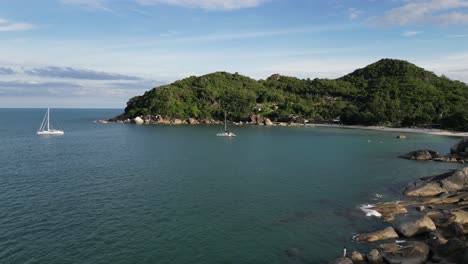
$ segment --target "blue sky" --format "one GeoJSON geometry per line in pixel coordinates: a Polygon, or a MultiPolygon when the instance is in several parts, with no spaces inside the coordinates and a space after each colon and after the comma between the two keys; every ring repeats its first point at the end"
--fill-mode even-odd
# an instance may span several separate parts
{"type": "Polygon", "coordinates": [[[14,0],[0,0],[0,107],[107,107],[124,108],[127,100],[155,86],[193,75],[200,75],[216,71],[238,72],[260,80],[276,73],[306,78],[335,78],[383,58],[395,58],[407,60],[434,72],[468,83],[468,0],[197,0],[14,0]]]}

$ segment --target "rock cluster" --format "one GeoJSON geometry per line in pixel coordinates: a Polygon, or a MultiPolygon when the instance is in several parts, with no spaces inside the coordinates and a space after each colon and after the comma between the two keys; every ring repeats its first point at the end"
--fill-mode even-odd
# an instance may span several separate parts
{"type": "Polygon", "coordinates": [[[431,150],[419,150],[410,152],[399,156],[399,158],[414,160],[426,160],[424,161],[430,160],[442,162],[457,163],[468,163],[468,138],[463,138],[451,148],[450,153],[445,155],[440,155],[436,152],[431,150]]]}
{"type": "MultiPolygon", "coordinates": [[[[402,193],[411,200],[403,201],[385,202],[365,207],[373,210],[385,220],[394,220],[400,215],[408,215],[404,219],[399,219],[400,223],[375,232],[361,234],[354,236],[354,240],[361,243],[373,243],[383,241],[388,242],[379,245],[378,250],[374,249],[365,255],[358,252],[353,252],[350,257],[351,263],[404,263],[408,264],[425,263],[444,263],[448,264],[461,263],[468,263],[468,167],[450,171],[446,173],[422,178],[406,187],[402,193]]],[[[434,159],[437,153],[425,150],[405,154],[405,158],[416,160],[434,159]]],[[[466,157],[468,149],[468,139],[463,139],[452,148],[450,154],[459,157],[466,157]]],[[[341,258],[339,263],[348,263],[346,258],[341,258]]]]}
{"type": "MultiPolygon", "coordinates": [[[[131,123],[139,125],[185,125],[216,124],[222,124],[224,121],[209,119],[201,119],[189,118],[184,120],[180,119],[172,118],[167,118],[157,115],[138,116],[132,119],[128,118],[124,115],[121,115],[114,118],[107,120],[99,120],[99,123],[105,123],[109,122],[120,123],[131,123]]],[[[272,122],[269,118],[264,118],[259,115],[250,115],[248,122],[231,122],[235,125],[246,125],[269,126],[303,126],[303,123],[289,122],[272,122]]]]}

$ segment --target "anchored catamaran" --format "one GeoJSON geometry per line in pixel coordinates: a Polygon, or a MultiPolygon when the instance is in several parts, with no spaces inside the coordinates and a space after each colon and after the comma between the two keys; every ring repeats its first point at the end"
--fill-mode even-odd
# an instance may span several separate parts
{"type": "Polygon", "coordinates": [[[50,126],[50,109],[48,108],[45,116],[38,131],[37,132],[38,135],[63,135],[65,131],[61,130],[51,129],[50,126]]]}

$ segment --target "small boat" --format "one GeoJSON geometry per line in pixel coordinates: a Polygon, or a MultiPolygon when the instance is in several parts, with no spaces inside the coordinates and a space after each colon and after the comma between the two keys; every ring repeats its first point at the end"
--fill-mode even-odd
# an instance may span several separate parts
{"type": "Polygon", "coordinates": [[[224,127],[224,132],[218,133],[217,136],[220,137],[236,137],[236,134],[232,133],[234,132],[227,131],[227,119],[226,112],[223,114],[225,114],[224,127]]]}
{"type": "Polygon", "coordinates": [[[64,131],[63,130],[51,129],[50,126],[50,110],[48,107],[46,113],[39,129],[37,132],[38,135],[63,135],[64,133],[64,131]]]}

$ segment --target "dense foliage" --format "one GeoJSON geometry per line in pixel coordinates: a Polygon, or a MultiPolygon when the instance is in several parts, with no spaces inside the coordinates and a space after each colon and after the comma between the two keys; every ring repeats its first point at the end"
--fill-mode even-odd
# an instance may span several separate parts
{"type": "Polygon", "coordinates": [[[296,78],[277,75],[259,81],[237,74],[218,72],[199,77],[191,77],[163,86],[155,88],[142,95],[130,99],[124,113],[129,117],[148,114],[176,118],[191,118],[221,119],[225,110],[229,115],[232,120],[247,120],[251,114],[259,114],[274,121],[308,120],[313,121],[328,121],[339,117],[342,123],[352,124],[399,126],[418,126],[438,124],[445,128],[459,130],[468,130],[468,86],[461,82],[438,76],[412,64],[401,60],[384,59],[358,70],[341,78],[332,80],[326,79],[303,80],[296,78]]]}

